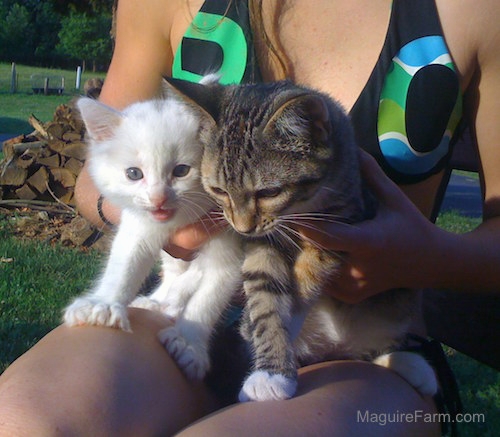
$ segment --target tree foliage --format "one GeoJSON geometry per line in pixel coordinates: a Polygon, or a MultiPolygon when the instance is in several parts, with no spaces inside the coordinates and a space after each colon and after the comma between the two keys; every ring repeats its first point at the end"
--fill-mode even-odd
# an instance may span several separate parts
{"type": "Polygon", "coordinates": [[[2,56],[8,57],[13,61],[21,62],[28,58],[33,48],[33,33],[30,27],[30,14],[25,6],[20,4],[13,4],[10,8],[6,9],[3,22],[0,27],[0,44],[2,56]]]}
{"type": "Polygon", "coordinates": [[[111,56],[111,44],[110,31],[113,0],[0,0],[0,61],[25,63],[31,65],[40,65],[58,67],[66,67],[82,61],[89,61],[96,65],[106,68],[111,56]]]}
{"type": "Polygon", "coordinates": [[[59,35],[59,42],[56,47],[59,52],[68,55],[75,60],[92,61],[94,70],[97,64],[106,62],[111,51],[111,39],[110,35],[111,21],[111,16],[89,16],[84,13],[73,12],[68,16],[63,18],[62,25],[59,35]]]}
{"type": "Polygon", "coordinates": [[[96,14],[109,13],[112,9],[114,0],[53,0],[53,2],[55,9],[64,15],[69,10],[80,12],[84,12],[88,14],[96,14]]]}

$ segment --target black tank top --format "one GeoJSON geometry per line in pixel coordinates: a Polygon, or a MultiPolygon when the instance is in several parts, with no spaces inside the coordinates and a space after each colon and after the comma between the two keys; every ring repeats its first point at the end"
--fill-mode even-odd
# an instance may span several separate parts
{"type": "MultiPolygon", "coordinates": [[[[444,168],[450,157],[456,131],[462,116],[462,97],[457,73],[445,41],[434,0],[394,0],[387,35],[378,60],[365,86],[350,113],[358,144],[375,157],[388,175],[397,183],[412,183],[420,181],[444,168]]],[[[262,80],[258,65],[251,33],[247,0],[234,0],[228,4],[228,0],[206,0],[185,34],[174,58],[173,77],[197,82],[207,73],[218,73],[222,84],[258,82],[262,80]]]]}

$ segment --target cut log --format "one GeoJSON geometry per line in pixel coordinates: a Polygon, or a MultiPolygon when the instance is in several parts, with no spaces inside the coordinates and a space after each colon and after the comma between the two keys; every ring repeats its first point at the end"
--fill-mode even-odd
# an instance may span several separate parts
{"type": "Polygon", "coordinates": [[[32,200],[36,198],[37,198],[37,194],[26,184],[19,188],[19,189],[15,190],[15,192],[19,199],[28,200],[32,200]]]}
{"type": "Polygon", "coordinates": [[[61,149],[60,154],[71,158],[75,158],[81,161],[85,160],[86,156],[86,151],[87,149],[85,143],[77,141],[72,143],[61,149]]]}
{"type": "Polygon", "coordinates": [[[59,182],[63,187],[67,188],[74,187],[76,183],[76,177],[74,173],[67,169],[63,168],[51,168],[49,171],[55,181],[59,182]]]}
{"type": "Polygon", "coordinates": [[[31,152],[30,148],[28,150],[24,152],[21,156],[17,158],[15,162],[17,167],[26,169],[28,168],[32,165],[35,160],[36,156],[36,153],[31,152]]]}
{"type": "Polygon", "coordinates": [[[38,157],[42,155],[43,151],[44,150],[40,148],[36,149],[29,148],[23,152],[16,160],[16,165],[21,168],[28,168],[33,165],[38,158],[38,157]]]}
{"type": "MultiPolygon", "coordinates": [[[[83,166],[83,162],[77,159],[73,158],[70,158],[64,163],[64,167],[76,175],[78,175],[80,172],[83,166]]],[[[54,156],[59,156],[57,155],[56,155],[54,156]]]]}
{"type": "Polygon", "coordinates": [[[74,199],[74,191],[72,190],[68,190],[67,192],[58,198],[59,201],[67,205],[74,206],[76,206],[74,199]]]}
{"type": "Polygon", "coordinates": [[[9,148],[10,150],[14,144],[18,144],[23,143],[26,138],[26,135],[22,134],[22,135],[17,136],[4,141],[2,146],[2,150],[5,156],[7,156],[9,152],[9,148]]]}
{"type": "Polygon", "coordinates": [[[20,186],[24,184],[26,180],[28,173],[27,169],[20,168],[15,166],[11,164],[7,166],[3,169],[0,169],[0,185],[15,186],[20,186]]]}
{"type": "Polygon", "coordinates": [[[61,164],[61,158],[57,153],[53,153],[53,154],[46,157],[42,157],[37,160],[39,164],[40,164],[47,167],[59,167],[61,164]]]}
{"type": "Polygon", "coordinates": [[[80,141],[81,139],[81,134],[78,132],[73,131],[69,131],[64,133],[62,139],[67,142],[71,142],[80,141]]]}
{"type": "Polygon", "coordinates": [[[62,140],[64,134],[68,129],[69,128],[61,123],[54,122],[50,122],[47,127],[47,132],[49,141],[50,140],[62,140]]]}
{"type": "Polygon", "coordinates": [[[6,160],[10,160],[12,158],[16,156],[20,156],[29,149],[34,150],[47,148],[47,141],[29,141],[27,142],[21,142],[23,143],[17,142],[16,143],[10,142],[4,142],[3,147],[3,152],[6,160]]]}
{"type": "Polygon", "coordinates": [[[46,192],[49,179],[47,170],[43,167],[40,167],[40,169],[30,177],[27,181],[30,186],[35,189],[38,193],[42,194],[46,192]]]}
{"type": "Polygon", "coordinates": [[[31,125],[35,130],[41,137],[46,139],[48,138],[48,134],[46,130],[41,121],[32,114],[31,114],[28,120],[31,125]]]}
{"type": "Polygon", "coordinates": [[[61,243],[66,244],[69,242],[77,246],[81,246],[95,234],[95,229],[91,226],[89,222],[82,217],[77,215],[65,228],[61,236],[61,243]]]}

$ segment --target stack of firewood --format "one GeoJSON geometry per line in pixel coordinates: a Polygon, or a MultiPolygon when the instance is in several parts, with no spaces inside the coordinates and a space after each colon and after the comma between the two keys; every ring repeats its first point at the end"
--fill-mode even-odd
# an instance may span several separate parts
{"type": "Polygon", "coordinates": [[[3,147],[4,158],[0,165],[0,195],[3,200],[9,199],[53,201],[68,205],[74,205],[73,195],[76,179],[83,165],[86,152],[86,147],[83,139],[84,131],[83,122],[75,115],[75,111],[70,105],[61,105],[56,109],[53,121],[43,124],[33,115],[28,119],[34,129],[33,133],[16,137],[4,142],[3,147]]]}
{"type": "Polygon", "coordinates": [[[58,242],[67,245],[79,247],[92,247],[98,249],[106,249],[108,242],[101,238],[102,233],[75,211],[74,190],[77,177],[83,166],[86,154],[86,146],[84,140],[85,129],[77,111],[71,103],[67,105],[59,105],[54,114],[53,121],[42,123],[33,115],[28,119],[34,130],[30,135],[22,135],[3,142],[4,159],[0,163],[0,207],[18,211],[13,231],[15,235],[36,235],[45,241],[58,242]]]}

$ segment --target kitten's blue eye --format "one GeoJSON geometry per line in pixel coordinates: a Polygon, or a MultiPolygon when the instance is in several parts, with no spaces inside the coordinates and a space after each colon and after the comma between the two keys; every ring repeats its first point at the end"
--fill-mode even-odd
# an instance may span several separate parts
{"type": "Polygon", "coordinates": [[[282,191],[283,190],[279,187],[270,187],[272,188],[262,189],[257,191],[256,196],[258,198],[270,198],[278,196],[282,191]]]}
{"type": "Polygon", "coordinates": [[[134,181],[142,179],[144,176],[142,170],[136,167],[131,167],[126,170],[126,174],[127,178],[134,181]]]}
{"type": "Polygon", "coordinates": [[[172,173],[174,177],[178,177],[178,178],[186,176],[189,172],[190,172],[191,168],[189,165],[179,164],[174,168],[173,173],[172,173]]]}

